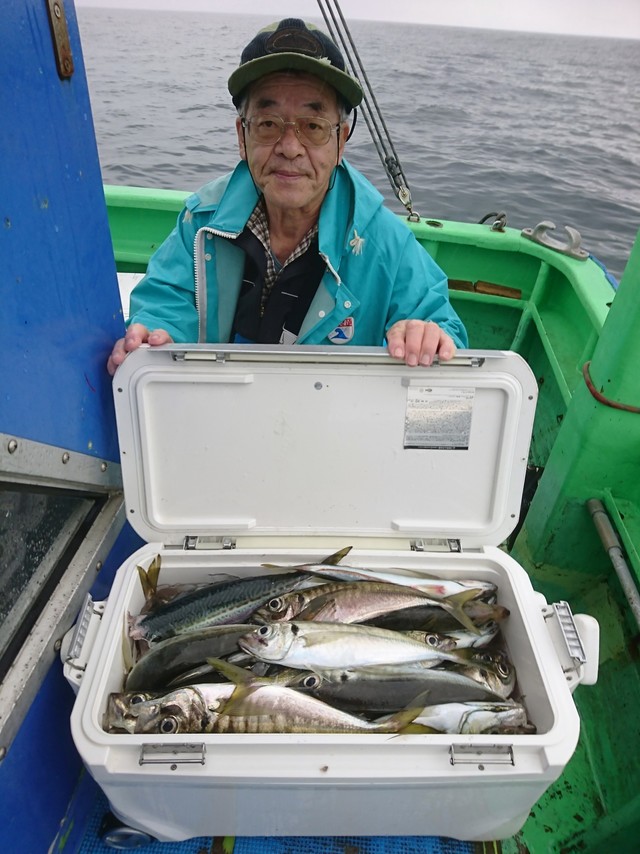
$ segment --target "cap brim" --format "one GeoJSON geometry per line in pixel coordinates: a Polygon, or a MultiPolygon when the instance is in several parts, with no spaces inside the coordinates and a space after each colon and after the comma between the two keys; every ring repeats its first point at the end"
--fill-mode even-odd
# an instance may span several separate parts
{"type": "Polygon", "coordinates": [[[346,73],[341,71],[330,64],[296,52],[282,52],[248,61],[236,69],[231,75],[228,81],[228,88],[235,104],[237,98],[249,84],[271,73],[291,69],[303,71],[318,77],[333,87],[353,109],[359,105],[363,97],[363,92],[357,80],[346,73]]]}

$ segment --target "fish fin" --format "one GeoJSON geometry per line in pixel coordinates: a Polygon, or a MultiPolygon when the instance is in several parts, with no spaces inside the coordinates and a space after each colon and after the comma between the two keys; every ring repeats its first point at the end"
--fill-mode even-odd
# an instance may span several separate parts
{"type": "Polygon", "coordinates": [[[339,563],[351,550],[353,546],[348,546],[330,555],[321,561],[319,563],[326,565],[335,565],[339,563]]]}
{"type": "MultiPolygon", "coordinates": [[[[336,565],[350,552],[353,547],[352,546],[348,546],[340,550],[317,562],[320,565],[325,565],[329,566],[336,565]]],[[[287,566],[269,563],[264,563],[260,565],[265,568],[282,570],[283,569],[302,569],[306,571],[316,564],[307,564],[287,566]]]]}
{"type": "MultiPolygon", "coordinates": [[[[315,605],[313,602],[297,615],[296,620],[303,621],[328,622],[336,622],[336,606],[335,599],[330,597],[325,601],[315,605]]],[[[326,597],[318,597],[323,599],[326,597]]]]}
{"type": "Polygon", "coordinates": [[[267,677],[259,677],[254,673],[236,665],[225,660],[207,657],[207,662],[211,667],[226,677],[229,681],[234,683],[238,686],[245,685],[250,685],[265,681],[267,677]]]}
{"type": "Polygon", "coordinates": [[[395,713],[385,718],[379,719],[378,723],[384,724],[389,727],[389,731],[399,732],[407,727],[420,715],[427,704],[428,697],[432,690],[429,689],[422,692],[411,701],[407,706],[395,713]]]}
{"type": "Polygon", "coordinates": [[[476,587],[468,590],[459,592],[439,601],[440,605],[451,614],[454,618],[475,635],[481,634],[480,630],[474,623],[464,610],[464,604],[477,597],[478,591],[476,587]]]}
{"type": "Polygon", "coordinates": [[[133,668],[134,662],[133,657],[132,642],[129,635],[128,627],[131,616],[127,612],[125,619],[123,628],[122,647],[123,663],[126,674],[133,668]]]}
{"type": "Polygon", "coordinates": [[[442,732],[431,727],[416,722],[412,722],[401,729],[398,734],[402,735],[415,734],[440,734],[442,732]]]}

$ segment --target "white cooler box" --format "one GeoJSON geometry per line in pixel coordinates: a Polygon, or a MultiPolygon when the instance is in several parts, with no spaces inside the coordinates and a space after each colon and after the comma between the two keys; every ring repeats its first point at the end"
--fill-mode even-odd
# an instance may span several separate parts
{"type": "Polygon", "coordinates": [[[513,352],[463,351],[452,363],[411,369],[390,359],[380,348],[257,348],[176,345],[133,352],[116,374],[114,385],[128,520],[148,543],[119,567],[108,602],[92,607],[79,622],[65,671],[78,693],[71,720],[75,746],[120,820],[163,841],[215,835],[442,835],[464,840],[489,840],[510,837],[522,826],[533,804],[562,772],[577,744],[580,721],[570,692],[577,683],[595,681],[597,670],[597,622],[581,614],[573,622],[568,605],[550,606],[533,589],[525,571],[499,547],[517,522],[537,394],[536,382],[527,364],[513,352]],[[502,630],[535,735],[242,734],[140,735],[106,733],[101,725],[109,692],[123,690],[123,635],[127,613],[138,614],[144,600],[136,567],[162,555],[160,582],[202,582],[220,575],[260,574],[264,562],[286,566],[317,561],[348,544],[354,547],[343,563],[371,568],[406,568],[458,579],[483,578],[498,584],[498,602],[511,610],[502,630]]]}

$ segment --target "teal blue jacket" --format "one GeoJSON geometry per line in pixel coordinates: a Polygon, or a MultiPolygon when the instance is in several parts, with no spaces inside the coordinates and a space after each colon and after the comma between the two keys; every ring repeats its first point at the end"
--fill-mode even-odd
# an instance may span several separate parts
{"type": "MultiPolygon", "coordinates": [[[[416,240],[402,219],[383,206],[383,198],[364,176],[344,161],[335,171],[335,182],[323,201],[319,221],[319,250],[327,267],[300,330],[297,343],[319,345],[334,342],[371,346],[383,345],[387,329],[400,319],[435,320],[453,339],[458,347],[468,346],[465,328],[449,302],[446,276],[416,240]],[[337,329],[346,330],[346,334],[336,334],[337,329]]],[[[244,160],[230,173],[208,184],[187,199],[173,231],[150,259],[146,277],[132,290],[129,323],[140,323],[151,329],[164,328],[177,343],[229,343],[244,270],[244,253],[233,241],[243,231],[259,196],[244,160]]]]}

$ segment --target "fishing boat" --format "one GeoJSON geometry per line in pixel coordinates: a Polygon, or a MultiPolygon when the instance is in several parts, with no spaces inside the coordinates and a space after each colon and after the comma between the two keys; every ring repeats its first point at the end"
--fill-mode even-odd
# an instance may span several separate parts
{"type": "MultiPolygon", "coordinates": [[[[119,824],[77,753],[68,725],[75,697],[63,674],[60,651],[89,591],[95,603],[107,599],[117,568],[142,542],[126,520],[112,389],[104,364],[112,342],[121,334],[131,278],[143,274],[151,254],[172,228],[187,192],[102,185],[75,11],[71,2],[26,0],[6,7],[1,26],[3,86],[0,92],[0,113],[5,117],[0,165],[3,308],[0,320],[3,360],[0,413],[0,587],[4,605],[0,636],[0,848],[5,852],[83,851],[146,846],[157,852],[152,835],[119,824]]],[[[449,275],[453,304],[465,323],[474,349],[516,352],[525,359],[537,379],[538,399],[520,519],[503,547],[526,569],[536,590],[550,601],[563,601],[596,619],[600,627],[600,658],[597,684],[577,687],[573,696],[580,716],[580,743],[561,776],[547,789],[516,836],[494,842],[462,843],[396,838],[393,848],[374,847],[377,840],[357,839],[358,850],[437,851],[570,852],[635,851],[640,830],[640,753],[638,641],[640,622],[640,387],[637,377],[640,318],[640,234],[618,286],[573,232],[544,221],[521,231],[506,226],[498,211],[481,224],[403,217],[423,247],[449,275]]],[[[282,851],[265,837],[251,844],[228,838],[204,840],[212,851],[282,851]]],[[[327,838],[325,851],[354,851],[356,843],[327,838]]],[[[322,850],[299,838],[295,851],[322,850]]]]}

